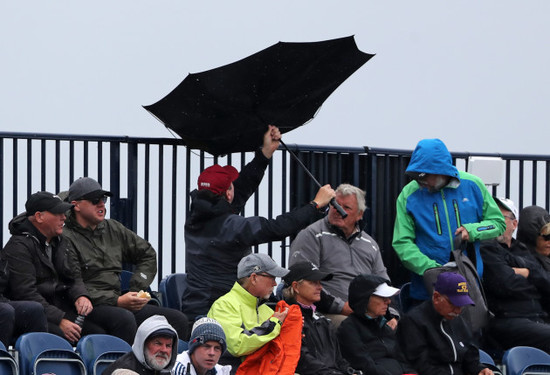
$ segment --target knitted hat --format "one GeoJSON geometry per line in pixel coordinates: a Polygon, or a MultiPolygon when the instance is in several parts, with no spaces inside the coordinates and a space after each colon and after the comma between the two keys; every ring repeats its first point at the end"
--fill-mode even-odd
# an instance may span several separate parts
{"type": "Polygon", "coordinates": [[[198,176],[198,190],[208,190],[218,195],[222,195],[230,187],[231,183],[237,179],[239,175],[238,171],[233,167],[229,165],[224,167],[216,164],[206,169],[198,176]]]}
{"type": "Polygon", "coordinates": [[[214,341],[219,342],[222,347],[222,354],[227,349],[226,338],[223,328],[215,319],[204,317],[195,322],[192,329],[188,346],[188,354],[191,355],[196,348],[209,341],[214,341]]]}

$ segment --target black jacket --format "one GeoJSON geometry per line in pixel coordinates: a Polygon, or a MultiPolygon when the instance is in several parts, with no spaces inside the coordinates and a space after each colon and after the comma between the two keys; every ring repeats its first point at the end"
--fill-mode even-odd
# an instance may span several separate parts
{"type": "Polygon", "coordinates": [[[103,374],[110,374],[117,369],[124,369],[131,370],[141,375],[152,375],[169,374],[170,372],[166,370],[161,371],[157,371],[146,367],[139,361],[133,351],[130,351],[122,356],[115,362],[110,365],[104,370],[103,374]]]}
{"type": "Polygon", "coordinates": [[[477,374],[486,367],[479,362],[479,349],[473,344],[470,330],[460,316],[452,320],[446,320],[434,310],[432,301],[428,300],[417,306],[402,318],[398,325],[397,336],[399,344],[406,358],[421,375],[439,375],[452,374],[456,375],[469,374],[477,374]]]}
{"type": "Polygon", "coordinates": [[[251,246],[271,241],[280,240],[296,232],[322,217],[321,213],[310,204],[291,212],[279,216],[275,219],[268,219],[258,216],[246,218],[238,214],[259,185],[269,161],[259,150],[254,159],[242,169],[238,179],[234,183],[235,198],[230,205],[225,199],[206,190],[199,191],[195,190],[191,194],[192,199],[191,210],[185,225],[186,270],[188,285],[183,297],[183,311],[190,315],[205,315],[214,301],[229,291],[237,278],[237,266],[241,258],[251,253],[251,246]]]}
{"type": "Polygon", "coordinates": [[[395,332],[385,323],[386,317],[379,317],[375,319],[370,319],[365,316],[370,297],[378,285],[388,281],[381,277],[372,275],[362,274],[353,279],[349,288],[349,300],[350,306],[354,311],[348,318],[343,321],[338,329],[338,337],[343,355],[349,361],[350,365],[366,374],[379,375],[400,375],[406,373],[417,373],[405,360],[397,343],[395,332]]]}
{"type": "Polygon", "coordinates": [[[484,265],[483,283],[487,296],[489,307],[496,317],[521,317],[534,318],[547,316],[541,305],[541,300],[544,295],[550,296],[550,278],[522,243],[514,241],[511,249],[495,240],[482,241],[481,249],[484,265]],[[528,268],[530,272],[528,279],[514,272],[513,267],[522,268],[528,268]]]}
{"type": "MultiPolygon", "coordinates": [[[[351,374],[353,371],[346,360],[342,357],[335,331],[330,321],[320,313],[315,312],[311,309],[300,306],[304,320],[302,344],[301,349],[300,358],[295,372],[304,375],[330,375],[351,374]]],[[[293,300],[288,303],[295,303],[293,300]]]]}
{"type": "Polygon", "coordinates": [[[51,240],[52,252],[52,262],[48,258],[45,251],[45,243],[46,239],[30,221],[23,215],[19,215],[8,224],[12,236],[2,251],[2,256],[8,260],[9,278],[8,297],[14,300],[20,300],[35,301],[41,303],[44,307],[46,315],[48,321],[58,325],[65,316],[65,312],[74,309],[74,303],[78,297],[83,296],[89,297],[86,289],[81,279],[76,279],[73,273],[77,266],[71,262],[63,237],[57,237],[51,240]]]}

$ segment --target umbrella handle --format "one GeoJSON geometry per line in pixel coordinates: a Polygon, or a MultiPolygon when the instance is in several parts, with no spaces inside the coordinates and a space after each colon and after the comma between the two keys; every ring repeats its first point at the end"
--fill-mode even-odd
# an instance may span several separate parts
{"type": "Polygon", "coordinates": [[[341,216],[341,217],[345,219],[348,215],[346,211],[336,202],[335,198],[332,198],[330,202],[330,203],[337,211],[341,216]]]}
{"type": "MultiPolygon", "coordinates": [[[[303,163],[288,147],[280,138],[279,142],[290,154],[298,163],[310,177],[320,189],[322,186],[320,183],[313,175],[303,163]]],[[[337,210],[337,212],[345,219],[348,215],[344,209],[338,204],[334,198],[333,197],[329,203],[337,210]]]]}

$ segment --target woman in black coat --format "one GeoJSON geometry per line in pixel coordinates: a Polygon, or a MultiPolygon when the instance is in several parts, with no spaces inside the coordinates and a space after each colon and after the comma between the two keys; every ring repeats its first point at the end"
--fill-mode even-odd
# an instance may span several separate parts
{"type": "Polygon", "coordinates": [[[392,375],[413,374],[417,373],[404,359],[397,344],[394,330],[387,323],[387,315],[391,297],[398,293],[399,289],[389,286],[388,281],[381,277],[372,275],[362,274],[353,279],[349,287],[349,303],[354,312],[344,320],[340,326],[337,333],[343,357],[348,360],[351,366],[360,370],[369,375],[392,375]]]}

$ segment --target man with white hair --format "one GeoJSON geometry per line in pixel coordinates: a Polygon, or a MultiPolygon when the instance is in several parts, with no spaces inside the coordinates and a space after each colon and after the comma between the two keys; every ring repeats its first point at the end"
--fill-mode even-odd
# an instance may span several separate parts
{"type": "Polygon", "coordinates": [[[383,263],[380,249],[376,241],[363,230],[361,223],[366,206],[364,191],[350,184],[342,184],[337,187],[335,201],[349,214],[345,219],[331,206],[327,216],[310,225],[299,233],[291,244],[289,265],[293,265],[299,262],[308,261],[319,267],[320,271],[333,274],[333,279],[322,282],[324,291],[319,307],[322,312],[335,315],[329,315],[333,322],[341,321],[352,312],[347,301],[349,284],[358,274],[371,274],[389,279],[386,268],[383,263]]]}
{"type": "Polygon", "coordinates": [[[124,355],[107,367],[102,374],[106,375],[119,374],[121,369],[134,371],[143,375],[149,375],[168,374],[174,366],[177,353],[178,336],[176,331],[168,322],[164,316],[158,315],[153,315],[144,321],[138,328],[132,348],[132,351],[124,355]]]}

